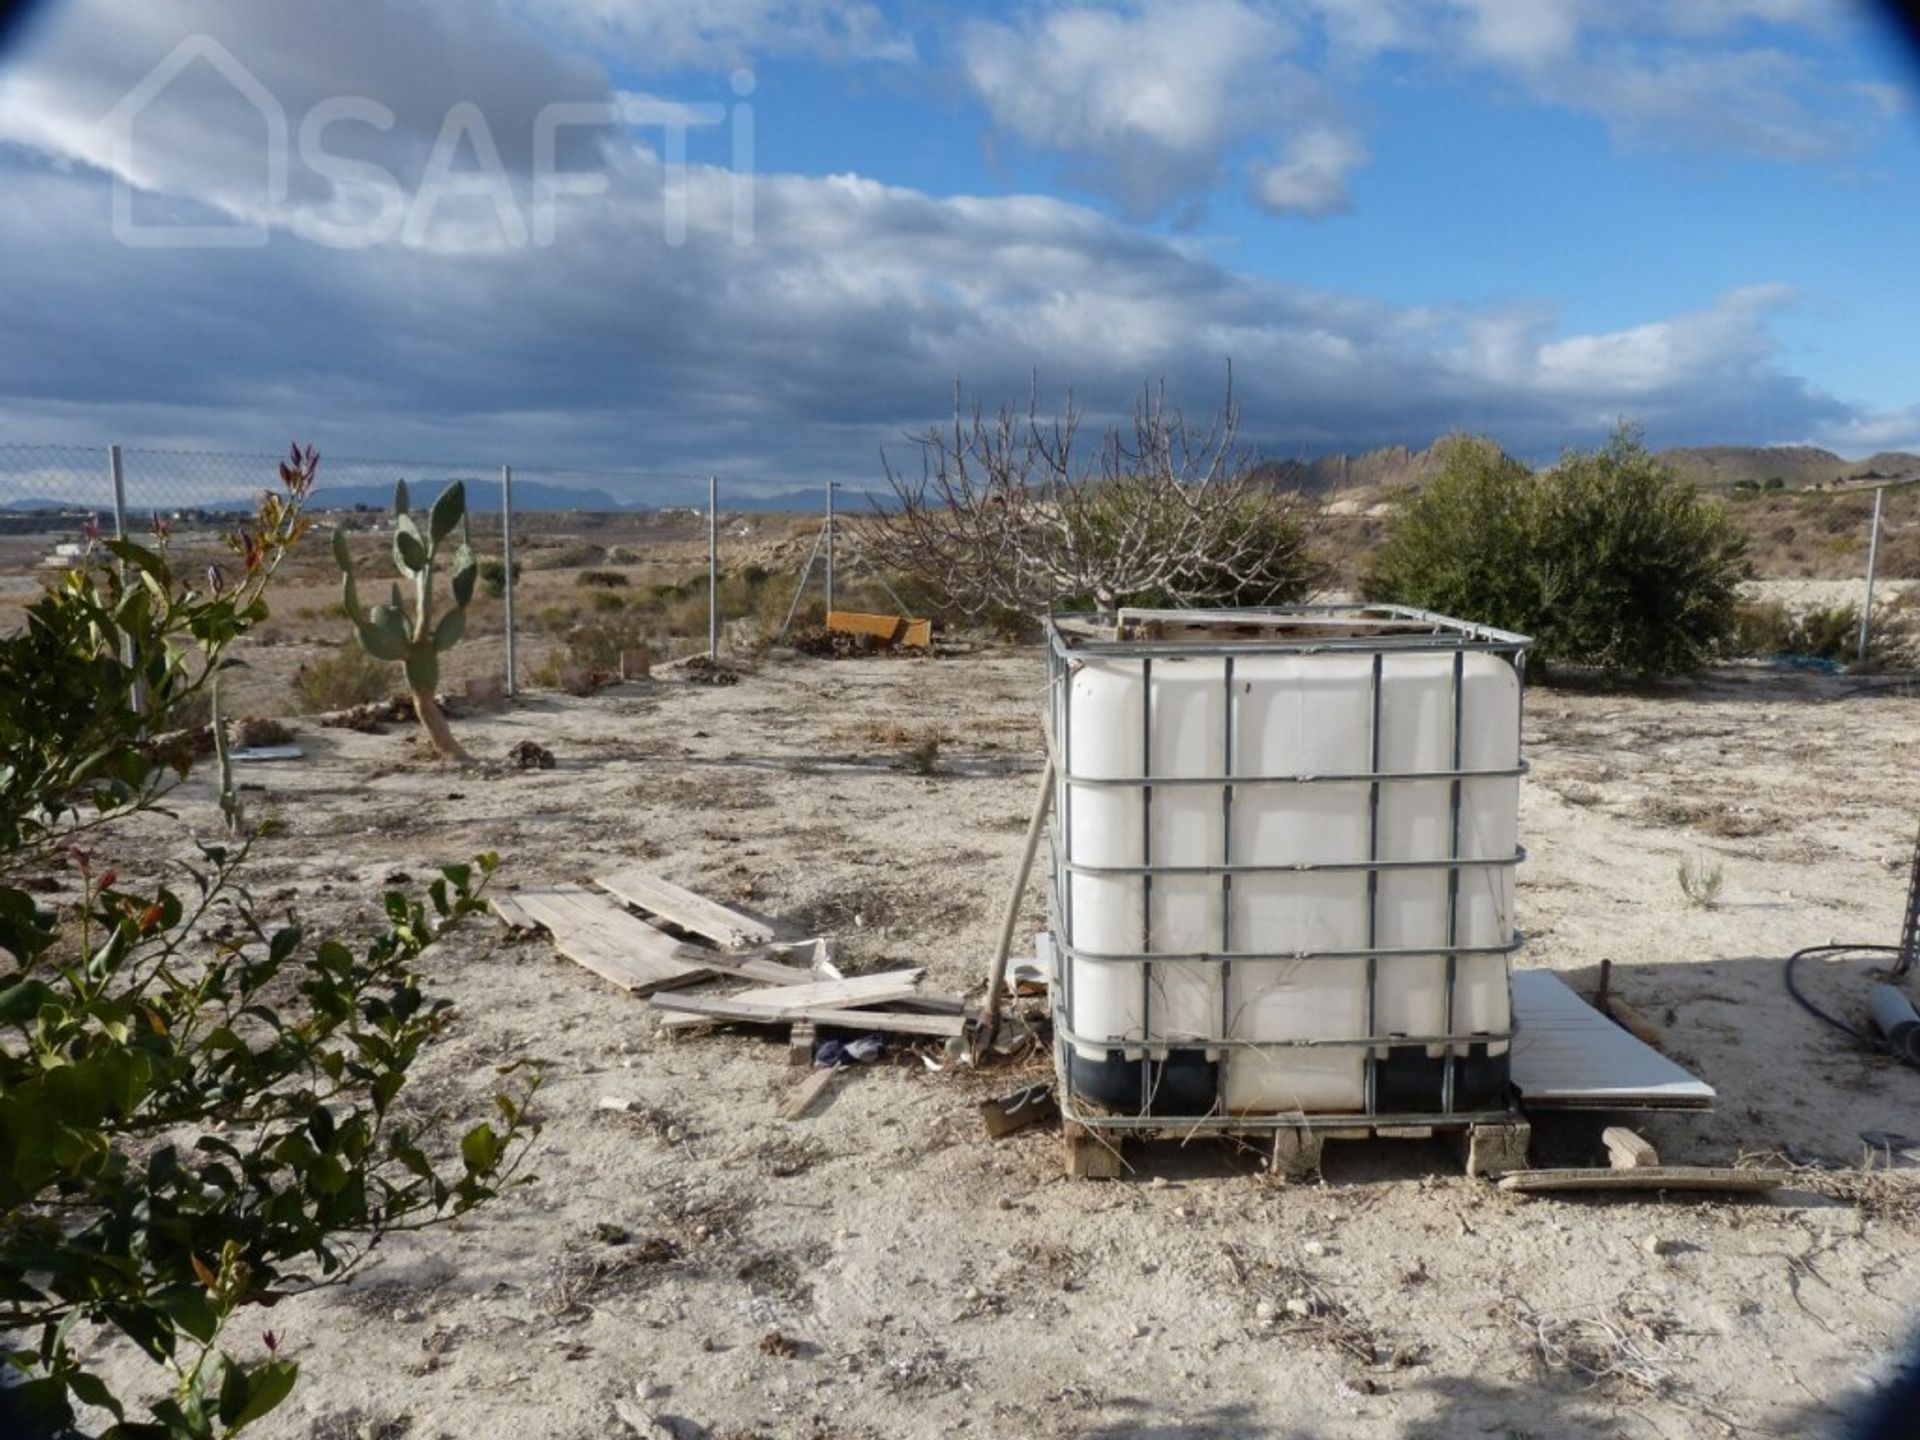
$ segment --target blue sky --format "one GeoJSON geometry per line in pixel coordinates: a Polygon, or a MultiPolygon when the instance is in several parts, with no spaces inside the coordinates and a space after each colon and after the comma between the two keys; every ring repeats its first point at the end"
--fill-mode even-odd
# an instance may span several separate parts
{"type": "Polygon", "coordinates": [[[1919,306],[1910,257],[1920,230],[1920,118],[1911,63],[1874,13],[1832,0],[1183,0],[947,7],[792,0],[449,0],[292,7],[247,0],[49,0],[0,61],[0,265],[0,439],[274,447],[295,433],[341,452],[717,472],[747,484],[875,478],[879,453],[947,412],[956,382],[989,405],[1071,389],[1096,423],[1120,415],[1141,382],[1161,379],[1194,411],[1216,404],[1231,361],[1246,440],[1275,455],[1424,443],[1453,428],[1483,431],[1533,459],[1597,439],[1618,416],[1638,418],[1652,443],[1820,443],[1849,454],[1920,445],[1919,306]],[[560,195],[541,238],[539,118],[571,105],[554,154],[598,192],[560,195]],[[687,164],[675,165],[662,119],[683,124],[687,164]]]}

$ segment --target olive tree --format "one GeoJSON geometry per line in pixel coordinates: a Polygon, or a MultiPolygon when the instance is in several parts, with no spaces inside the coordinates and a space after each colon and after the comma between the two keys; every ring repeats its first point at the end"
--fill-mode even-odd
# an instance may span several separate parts
{"type": "Polygon", "coordinates": [[[1724,506],[1699,494],[1645,449],[1636,430],[1623,424],[1599,449],[1566,452],[1556,466],[1537,472],[1477,436],[1447,440],[1442,468],[1421,490],[1403,497],[1397,521],[1362,583],[1367,598],[1414,605],[1530,634],[1542,661],[1642,677],[1697,670],[1725,647],[1736,629],[1737,586],[1746,573],[1745,542],[1724,506]]]}

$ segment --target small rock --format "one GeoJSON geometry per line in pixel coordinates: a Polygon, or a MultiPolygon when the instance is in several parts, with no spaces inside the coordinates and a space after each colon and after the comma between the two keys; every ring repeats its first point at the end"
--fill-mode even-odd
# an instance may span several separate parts
{"type": "Polygon", "coordinates": [[[1264,1323],[1273,1321],[1279,1310],[1271,1299],[1261,1299],[1255,1307],[1255,1314],[1257,1319],[1264,1323]]]}
{"type": "Polygon", "coordinates": [[[1309,1240],[1303,1244],[1302,1249],[1305,1255],[1316,1258],[1324,1256],[1327,1252],[1326,1247],[1323,1243],[1309,1240]]]}
{"type": "Polygon", "coordinates": [[[1144,1324],[1136,1323],[1130,1329],[1130,1336],[1135,1339],[1145,1338],[1150,1333],[1149,1327],[1144,1324]]]}
{"type": "Polygon", "coordinates": [[[1297,1296],[1288,1299],[1285,1303],[1285,1307],[1287,1314],[1296,1318],[1309,1318],[1312,1313],[1312,1306],[1308,1300],[1297,1296]]]}
{"type": "Polygon", "coordinates": [[[1678,1251],[1680,1247],[1678,1242],[1656,1235],[1650,1234],[1642,1240],[1642,1247],[1647,1254],[1658,1257],[1670,1256],[1678,1251]]]}

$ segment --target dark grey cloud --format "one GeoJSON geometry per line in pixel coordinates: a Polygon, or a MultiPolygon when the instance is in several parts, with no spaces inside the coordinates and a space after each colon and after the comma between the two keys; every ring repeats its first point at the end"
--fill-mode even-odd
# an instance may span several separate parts
{"type": "MultiPolygon", "coordinates": [[[[1560,335],[1551,310],[1412,309],[1248,279],[1191,250],[1053,198],[935,197],[857,177],[756,176],[746,226],[738,177],[711,166],[663,167],[657,134],[586,128],[606,192],[559,201],[553,244],[516,243],[483,203],[447,206],[420,235],[348,250],[301,239],[311,218],[343,214],[331,187],[296,184],[270,202],[242,193],[230,98],[199,87],[167,92],[158,145],[136,175],[149,221],[169,211],[265,221],[267,244],[226,251],[127,248],[110,225],[111,159],[87,129],[89,114],[112,108],[114,87],[167,51],[172,32],[139,30],[90,46],[57,34],[30,62],[25,86],[0,77],[0,177],[11,203],[0,210],[0,440],[116,440],[273,449],[295,434],[337,453],[707,473],[776,487],[828,478],[874,480],[879,447],[941,418],[957,379],[990,402],[1021,399],[1034,372],[1051,400],[1070,386],[1094,416],[1122,414],[1142,381],[1162,376],[1194,412],[1214,406],[1232,360],[1248,440],[1279,456],[1427,440],[1454,427],[1486,431],[1535,456],[1598,437],[1620,415],[1639,416],[1656,442],[1795,440],[1890,430],[1779,369],[1768,318],[1793,297],[1769,288],[1703,298],[1700,309],[1609,335],[1560,335]]],[[[531,210],[528,150],[508,145],[546,103],[609,97],[597,68],[559,55],[506,12],[481,5],[445,67],[398,62],[447,36],[448,6],[357,6],[383,22],[344,32],[320,9],[235,8],[256,17],[219,37],[298,116],[334,89],[379,100],[405,119],[362,135],[362,157],[411,180],[449,108],[470,102],[499,137],[512,204],[531,210]]]]}

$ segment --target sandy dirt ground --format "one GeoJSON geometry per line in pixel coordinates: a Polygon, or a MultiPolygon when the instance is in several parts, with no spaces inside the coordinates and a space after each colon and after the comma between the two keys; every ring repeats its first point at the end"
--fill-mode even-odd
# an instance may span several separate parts
{"type": "MultiPolygon", "coordinates": [[[[459,1008],[449,1040],[418,1071],[414,1104],[479,1115],[504,1063],[535,1058],[545,1073],[534,1181],[467,1223],[385,1245],[351,1284],[283,1303],[268,1318],[304,1376],[262,1437],[603,1437],[633,1434],[614,1409],[659,1420],[651,1435],[734,1437],[1685,1437],[1815,1434],[1895,1363],[1920,1286],[1920,1205],[1898,1180],[1827,1172],[1763,1200],[1525,1199],[1468,1178],[1438,1141],[1332,1142],[1321,1182],[1274,1185],[1254,1155],[1212,1142],[1129,1151],[1131,1174],[1112,1183],[1066,1181],[1056,1132],[986,1140],[974,1104],[1030,1074],[935,1073],[907,1050],[847,1078],[808,1120],[776,1116],[797,1077],[781,1040],[736,1033],[660,1036],[654,1014],[533,939],[514,940],[487,920],[435,949],[429,973],[459,1008]]],[[[505,885],[579,879],[632,863],[774,917],[796,934],[838,933],[853,969],[912,962],[944,989],[978,989],[1040,765],[1041,656],[1021,651],[938,661],[769,661],[733,689],[660,678],[577,700],[541,696],[459,726],[478,757],[536,739],[559,757],[550,772],[426,762],[400,728],[376,737],[302,726],[306,762],[246,769],[252,814],[284,823],[260,848],[252,889],[334,927],[371,919],[382,879],[496,848],[505,885]],[[915,775],[901,754],[938,732],[940,774],[915,775]]],[[[1859,1166],[1866,1132],[1919,1133],[1920,1077],[1821,1028],[1783,994],[1779,958],[1800,945],[1897,937],[1919,801],[1920,698],[1882,682],[1775,674],[1757,667],[1639,693],[1529,692],[1520,964],[1558,969],[1585,990],[1610,957],[1621,994],[1668,1027],[1674,1052],[1721,1090],[1714,1115],[1653,1119],[1642,1128],[1669,1160],[1711,1162],[1774,1151],[1805,1165],[1859,1166]],[[1675,876],[1684,861],[1724,876],[1715,906],[1690,905],[1675,876]]],[[[1602,1163],[1596,1122],[1540,1125],[1535,1160],[1602,1163]]],[[[213,827],[207,781],[195,778],[180,810],[190,824],[213,827]]],[[[1858,991],[1853,972],[1809,979],[1837,1007],[1858,991]]],[[[105,1346],[97,1359],[128,1383],[144,1374],[130,1352],[105,1346]]],[[[1036,882],[1022,941],[1044,920],[1036,882]]],[[[246,1323],[230,1333],[244,1354],[261,1347],[246,1323]]]]}

